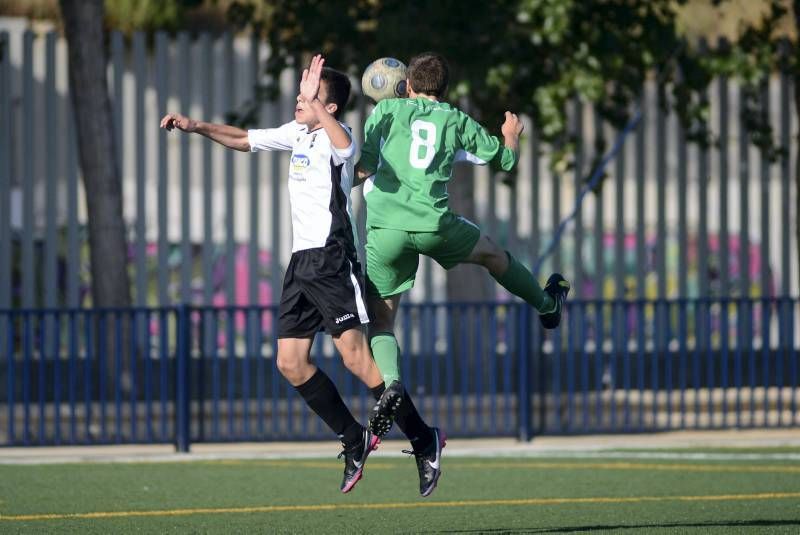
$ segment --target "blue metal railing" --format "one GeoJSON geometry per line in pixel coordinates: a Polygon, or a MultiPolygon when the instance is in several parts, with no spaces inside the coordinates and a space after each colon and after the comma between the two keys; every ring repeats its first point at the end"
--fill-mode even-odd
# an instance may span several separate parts
{"type": "MultiPolygon", "coordinates": [[[[515,436],[525,440],[540,434],[576,434],[798,425],[798,300],[791,298],[758,299],[712,298],[706,299],[599,301],[571,300],[559,330],[543,331],[533,310],[519,303],[406,304],[399,313],[397,334],[403,350],[401,372],[418,408],[429,422],[446,427],[450,436],[515,436]]],[[[178,307],[167,308],[28,310],[0,310],[0,445],[172,443],[185,452],[193,442],[323,439],[332,437],[275,368],[277,308],[273,307],[178,307]]],[[[343,366],[328,338],[319,335],[312,351],[315,361],[331,376],[356,417],[364,422],[372,401],[368,392],[343,366]]]]}

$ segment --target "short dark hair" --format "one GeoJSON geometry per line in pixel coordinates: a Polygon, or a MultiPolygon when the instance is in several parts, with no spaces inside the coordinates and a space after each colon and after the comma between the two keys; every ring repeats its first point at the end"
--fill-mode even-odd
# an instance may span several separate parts
{"type": "Polygon", "coordinates": [[[407,70],[407,76],[411,86],[415,92],[440,98],[445,95],[449,81],[449,68],[447,62],[443,56],[434,52],[424,52],[413,57],[410,61],[407,70]]]}
{"type": "Polygon", "coordinates": [[[347,75],[340,71],[327,67],[323,67],[320,80],[325,82],[327,90],[327,100],[326,104],[334,103],[338,106],[334,116],[337,119],[343,114],[349,98],[351,89],[351,84],[347,75]]]}

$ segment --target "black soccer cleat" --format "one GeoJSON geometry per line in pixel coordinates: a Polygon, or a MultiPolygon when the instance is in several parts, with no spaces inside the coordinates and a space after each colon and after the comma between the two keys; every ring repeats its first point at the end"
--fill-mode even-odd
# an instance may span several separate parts
{"type": "Polygon", "coordinates": [[[398,380],[393,380],[386,388],[372,409],[369,419],[368,427],[372,433],[378,437],[384,437],[390,430],[394,421],[397,411],[402,403],[404,395],[404,388],[398,380]]]}
{"type": "Polygon", "coordinates": [[[420,452],[404,450],[404,453],[414,454],[418,470],[420,483],[420,493],[423,497],[427,497],[433,492],[437,485],[441,472],[441,453],[446,444],[446,434],[438,428],[430,428],[434,436],[433,443],[425,450],[420,452]]]}
{"type": "Polygon", "coordinates": [[[555,305],[554,309],[546,313],[540,313],[540,320],[543,327],[547,329],[555,329],[559,324],[561,319],[563,306],[570,288],[570,284],[560,273],[554,273],[549,278],[543,290],[555,300],[555,305]]]}
{"type": "Polygon", "coordinates": [[[340,453],[337,458],[344,457],[345,463],[344,474],[340,489],[344,493],[349,492],[362,477],[364,464],[371,451],[376,450],[381,439],[371,433],[368,429],[364,429],[362,437],[355,445],[348,447],[343,444],[344,449],[340,453]]]}

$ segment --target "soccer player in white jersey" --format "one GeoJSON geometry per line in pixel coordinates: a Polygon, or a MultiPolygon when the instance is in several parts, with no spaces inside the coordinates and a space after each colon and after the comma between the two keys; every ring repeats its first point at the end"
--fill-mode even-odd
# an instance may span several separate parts
{"type": "Polygon", "coordinates": [[[349,492],[361,477],[364,461],[381,440],[355,420],[330,378],[311,362],[310,353],[315,333],[323,329],[330,334],[348,369],[373,390],[384,383],[371,354],[363,325],[369,322],[363,295],[363,275],[357,259],[351,215],[350,194],[356,145],[349,129],[338,121],[350,95],[350,82],[344,73],[323,67],[324,59],[318,54],[303,73],[298,94],[294,120],[277,128],[246,130],[231,126],[197,121],[176,113],[169,113],[161,121],[161,127],[200,134],[229,148],[244,151],[275,150],[291,151],[288,185],[291,207],[293,236],[292,255],[285,275],[279,310],[277,367],[314,412],[342,439],[345,464],[341,492],[349,492]]]}

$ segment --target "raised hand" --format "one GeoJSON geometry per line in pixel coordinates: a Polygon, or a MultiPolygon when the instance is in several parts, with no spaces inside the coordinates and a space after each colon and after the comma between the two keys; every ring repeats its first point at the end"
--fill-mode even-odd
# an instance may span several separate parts
{"type": "Polygon", "coordinates": [[[505,121],[501,127],[501,131],[504,136],[518,136],[522,133],[524,126],[522,122],[516,114],[506,111],[505,114],[505,121]]]}
{"type": "Polygon", "coordinates": [[[322,68],[325,60],[319,53],[312,58],[309,68],[303,70],[300,86],[300,97],[307,102],[313,102],[317,97],[319,91],[322,68]]]}
{"type": "Polygon", "coordinates": [[[177,128],[185,132],[195,132],[198,123],[194,120],[178,113],[169,113],[161,119],[160,127],[170,131],[174,128],[177,128]]]}

